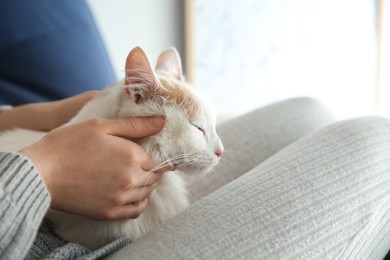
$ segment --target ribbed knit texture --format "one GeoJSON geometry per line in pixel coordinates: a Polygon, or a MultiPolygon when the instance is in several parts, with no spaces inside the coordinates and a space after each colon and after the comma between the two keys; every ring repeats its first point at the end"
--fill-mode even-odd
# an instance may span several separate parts
{"type": "Polygon", "coordinates": [[[304,136],[336,121],[335,117],[322,103],[315,99],[311,98],[296,98],[272,104],[236,118],[218,127],[218,132],[222,140],[225,147],[225,151],[220,163],[213,172],[206,175],[194,178],[190,176],[190,183],[189,187],[190,199],[193,202],[208,194],[252,169],[271,156],[283,148],[304,136]]]}
{"type": "Polygon", "coordinates": [[[50,199],[49,194],[39,174],[31,162],[25,157],[20,154],[8,153],[0,153],[0,259],[14,260],[25,259],[73,259],[77,258],[88,259],[98,259],[111,254],[121,248],[130,241],[126,238],[121,238],[95,251],[93,251],[83,246],[67,242],[58,237],[53,231],[50,224],[46,221],[42,222],[50,204],[50,199]]]}
{"type": "MultiPolygon", "coordinates": [[[[168,222],[121,250],[112,258],[133,259],[382,259],[390,248],[390,119],[368,118],[350,120],[323,127],[332,123],[335,119],[320,103],[311,99],[295,99],[269,106],[231,121],[221,126],[221,135],[227,150],[220,167],[203,179],[194,179],[190,190],[191,200],[196,202],[191,207],[168,222]]],[[[46,221],[38,228],[50,203],[49,195],[40,176],[29,160],[18,154],[0,153],[0,259],[75,259],[98,259],[109,255],[128,243],[128,239],[120,239],[94,252],[80,245],[68,243],[55,235],[46,221]]]]}
{"type": "Polygon", "coordinates": [[[345,121],[334,124],[300,139],[275,154],[245,174],[198,201],[188,209],[167,223],[121,250],[115,257],[127,259],[382,259],[390,248],[390,120],[379,118],[364,118],[345,121]]]}
{"type": "Polygon", "coordinates": [[[50,202],[49,194],[42,180],[30,161],[26,158],[19,154],[5,153],[0,153],[0,259],[24,259],[28,250],[32,245],[40,224],[49,206],[50,202]]]}

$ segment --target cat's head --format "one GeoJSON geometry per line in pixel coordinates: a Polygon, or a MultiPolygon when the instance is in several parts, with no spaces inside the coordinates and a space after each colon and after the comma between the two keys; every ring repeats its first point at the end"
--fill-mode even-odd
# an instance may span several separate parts
{"type": "Polygon", "coordinates": [[[140,47],[136,47],[129,54],[126,61],[124,87],[125,97],[122,102],[120,115],[130,111],[132,115],[142,116],[161,115],[165,117],[165,127],[157,134],[139,141],[142,146],[156,159],[160,161],[168,161],[184,173],[196,173],[207,172],[218,163],[224,149],[220,139],[216,132],[215,115],[213,108],[209,100],[197,89],[186,83],[183,78],[180,58],[176,49],[170,48],[159,55],[154,71],[145,53],[140,47]]]}

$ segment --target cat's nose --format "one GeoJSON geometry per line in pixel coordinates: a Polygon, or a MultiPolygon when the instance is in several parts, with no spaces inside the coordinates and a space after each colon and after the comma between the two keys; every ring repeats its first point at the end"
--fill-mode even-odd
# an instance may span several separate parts
{"type": "Polygon", "coordinates": [[[222,149],[217,149],[219,150],[215,151],[215,153],[218,158],[222,157],[223,151],[222,149]]]}

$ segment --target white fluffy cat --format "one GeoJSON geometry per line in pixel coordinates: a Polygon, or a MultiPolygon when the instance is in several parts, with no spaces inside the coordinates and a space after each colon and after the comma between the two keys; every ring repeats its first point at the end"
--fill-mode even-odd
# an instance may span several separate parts
{"type": "MultiPolygon", "coordinates": [[[[125,69],[126,73],[125,79],[111,86],[83,107],[80,111],[68,124],[96,117],[113,119],[134,116],[151,116],[160,115],[165,117],[166,122],[164,127],[158,134],[138,141],[154,158],[174,166],[178,170],[165,173],[156,190],[151,194],[149,207],[136,219],[120,221],[99,221],[76,215],[61,212],[49,209],[48,215],[57,233],[67,241],[79,243],[93,249],[100,247],[117,238],[126,237],[134,240],[185,208],[188,204],[187,195],[184,183],[178,173],[200,174],[208,171],[217,164],[223,152],[223,147],[215,129],[215,117],[209,101],[196,89],[185,83],[183,79],[180,58],[176,50],[172,48],[160,54],[154,72],[145,53],[140,47],[136,47],[128,55],[125,69]]],[[[17,129],[0,134],[0,151],[17,151],[41,138],[45,133],[21,129],[17,129]]]]}

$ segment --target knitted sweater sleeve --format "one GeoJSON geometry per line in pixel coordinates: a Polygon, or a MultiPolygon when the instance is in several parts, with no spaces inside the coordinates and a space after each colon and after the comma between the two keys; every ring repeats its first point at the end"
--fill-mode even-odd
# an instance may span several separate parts
{"type": "Polygon", "coordinates": [[[47,189],[37,170],[29,159],[20,154],[12,153],[4,153],[0,152],[0,259],[23,259],[26,255],[32,245],[41,222],[50,204],[50,197],[47,189]]]}

